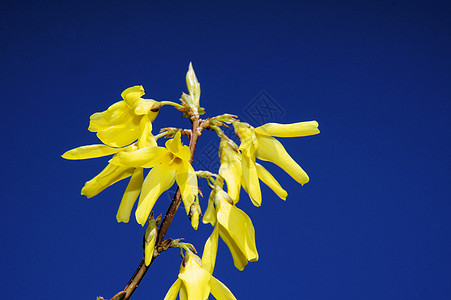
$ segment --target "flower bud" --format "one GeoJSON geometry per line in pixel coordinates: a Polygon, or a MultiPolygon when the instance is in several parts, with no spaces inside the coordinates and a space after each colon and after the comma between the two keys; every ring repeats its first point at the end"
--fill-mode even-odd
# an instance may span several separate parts
{"type": "Polygon", "coordinates": [[[192,63],[189,64],[189,69],[186,75],[186,82],[189,93],[190,94],[192,103],[189,104],[192,104],[196,109],[196,111],[199,107],[200,91],[200,85],[198,81],[192,66],[192,63]]]}
{"type": "Polygon", "coordinates": [[[152,214],[148,221],[148,226],[145,233],[144,238],[144,249],[145,265],[149,267],[151,260],[152,260],[155,247],[155,244],[157,236],[157,223],[152,214]]]}
{"type": "Polygon", "coordinates": [[[191,205],[190,210],[189,216],[191,223],[192,227],[196,230],[197,230],[200,216],[201,212],[201,209],[199,203],[196,201],[191,205]]]}

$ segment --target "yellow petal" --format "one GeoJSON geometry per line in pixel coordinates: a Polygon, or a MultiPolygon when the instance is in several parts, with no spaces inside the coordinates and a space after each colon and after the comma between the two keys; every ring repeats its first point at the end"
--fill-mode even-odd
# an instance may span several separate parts
{"type": "Polygon", "coordinates": [[[260,207],[262,199],[261,194],[260,186],[254,157],[251,158],[243,154],[242,159],[242,174],[245,184],[247,191],[252,202],[255,206],[260,207]]]}
{"type": "Polygon", "coordinates": [[[133,206],[140,193],[143,182],[143,168],[136,168],[125,191],[116,216],[117,222],[121,222],[128,223],[133,206]]]}
{"type": "Polygon", "coordinates": [[[124,149],[120,148],[114,148],[101,144],[92,145],[83,146],[67,151],[61,156],[66,159],[75,160],[94,158],[110,155],[118,152],[124,149]]]}
{"type": "Polygon", "coordinates": [[[245,183],[243,176],[241,179],[241,184],[245,191],[248,193],[248,189],[246,185],[246,181],[245,183]]]}
{"type": "Polygon", "coordinates": [[[277,181],[264,167],[257,163],[256,166],[257,167],[258,177],[269,187],[282,199],[285,200],[287,196],[287,192],[283,189],[277,181]]]}
{"type": "Polygon", "coordinates": [[[227,184],[227,191],[233,200],[235,204],[239,202],[239,198],[241,186],[241,163],[240,161],[239,166],[236,164],[229,164],[227,163],[221,164],[219,171],[219,175],[223,177],[227,184]]]}
{"type": "Polygon", "coordinates": [[[132,111],[130,107],[123,101],[119,101],[110,106],[106,111],[95,113],[90,117],[90,122],[88,130],[92,132],[97,132],[105,129],[109,127],[124,124],[130,122],[135,116],[132,111]]]}
{"type": "Polygon", "coordinates": [[[156,147],[157,145],[155,138],[152,133],[152,124],[148,116],[149,115],[145,115],[141,118],[140,125],[140,131],[138,137],[138,148],[143,148],[151,146],[152,147],[156,147]]]}
{"type": "Polygon", "coordinates": [[[154,100],[147,100],[140,98],[145,94],[142,86],[136,86],[128,88],[121,95],[124,100],[123,102],[126,103],[129,108],[135,116],[142,115],[150,115],[150,121],[154,120],[158,114],[161,104],[154,100]]]}
{"type": "Polygon", "coordinates": [[[187,290],[185,286],[182,281],[180,288],[179,295],[179,299],[182,300],[191,300],[188,297],[188,295],[187,290]]]}
{"type": "Polygon", "coordinates": [[[100,173],[92,179],[86,183],[82,189],[81,194],[87,196],[85,197],[90,198],[96,195],[102,191],[106,188],[123,179],[131,176],[134,170],[133,168],[122,167],[108,164],[106,168],[100,173]]]}
{"type": "Polygon", "coordinates": [[[130,107],[134,110],[136,107],[141,97],[145,94],[144,89],[142,86],[135,86],[128,88],[121,93],[121,96],[128,105],[130,107]]]}
{"type": "Polygon", "coordinates": [[[203,268],[211,274],[212,274],[215,266],[216,256],[217,255],[218,243],[219,235],[218,226],[215,226],[215,227],[212,233],[206,242],[204,248],[202,259],[202,268],[203,268]]]}
{"type": "Polygon", "coordinates": [[[242,175],[241,162],[240,154],[230,147],[227,142],[223,139],[221,139],[220,146],[220,160],[221,164],[219,169],[219,173],[225,180],[227,184],[227,191],[235,204],[238,203],[241,185],[241,179],[242,175]]]}
{"type": "Polygon", "coordinates": [[[216,211],[214,207],[214,199],[216,191],[217,190],[212,190],[209,197],[207,209],[204,214],[202,220],[203,223],[205,224],[209,223],[213,226],[215,226],[216,220],[216,211]]]}
{"type": "Polygon", "coordinates": [[[169,152],[166,148],[162,147],[148,147],[140,149],[134,151],[117,153],[111,160],[110,163],[118,166],[137,167],[150,168],[162,162],[165,155],[169,152]]]}
{"type": "Polygon", "coordinates": [[[243,154],[249,156],[253,156],[254,153],[258,147],[258,142],[253,127],[246,123],[238,122],[234,122],[236,123],[233,123],[235,131],[241,142],[239,149],[242,150],[243,154]]]}
{"type": "Polygon", "coordinates": [[[222,228],[224,227],[219,227],[219,234],[228,247],[233,259],[234,263],[234,265],[238,270],[243,271],[245,267],[248,263],[248,261],[244,254],[241,250],[237,244],[229,234],[226,229],[222,228]]]}
{"type": "Polygon", "coordinates": [[[185,266],[180,269],[179,277],[182,281],[185,288],[186,288],[188,299],[199,300],[203,300],[207,299],[210,293],[210,284],[211,274],[201,267],[198,261],[197,262],[198,257],[193,254],[186,252],[185,256],[185,266]]]}
{"type": "Polygon", "coordinates": [[[321,131],[318,130],[318,123],[315,121],[311,121],[307,122],[301,122],[289,124],[268,123],[256,128],[255,127],[255,132],[259,134],[280,137],[299,137],[313,135],[317,134],[321,131]]]}
{"type": "Polygon", "coordinates": [[[162,105],[161,104],[160,102],[154,100],[150,100],[140,99],[140,100],[137,104],[135,110],[134,108],[134,113],[137,115],[148,115],[150,119],[150,121],[154,121],[158,114],[162,105]]]}
{"type": "Polygon", "coordinates": [[[243,255],[247,261],[258,261],[258,254],[255,242],[255,231],[251,219],[241,210],[234,205],[230,204],[226,199],[227,195],[224,191],[218,191],[220,197],[216,198],[217,216],[217,221],[219,225],[219,233],[224,241],[228,245],[234,259],[235,266],[241,271],[247,263],[243,261],[243,255]]]}
{"type": "Polygon", "coordinates": [[[168,189],[174,184],[175,180],[175,171],[171,169],[165,165],[158,165],[151,170],[144,181],[142,187],[137,209],[135,213],[137,222],[143,226],[145,225],[148,217],[156,201],[162,193],[168,189]]]}
{"type": "Polygon", "coordinates": [[[212,277],[210,281],[211,293],[217,300],[236,300],[235,296],[232,293],[222,282],[217,279],[213,277],[212,277]]]}
{"type": "Polygon", "coordinates": [[[179,130],[175,135],[173,139],[168,140],[165,144],[166,148],[172,152],[175,155],[183,160],[188,161],[189,161],[191,155],[189,147],[182,144],[181,139],[181,134],[179,130]]]}
{"type": "Polygon", "coordinates": [[[255,237],[255,232],[254,227],[250,218],[244,212],[232,204],[230,207],[231,213],[230,211],[229,219],[227,223],[221,222],[230,235],[232,236],[249,261],[254,262],[258,260],[258,253],[256,248],[255,237]]]}
{"type": "Polygon", "coordinates": [[[256,153],[256,155],[259,159],[272,162],[280,167],[298,182],[302,185],[309,181],[309,177],[305,172],[291,157],[287,152],[281,143],[274,138],[267,136],[260,135],[256,138],[258,138],[259,147],[256,153]]]}
{"type": "Polygon", "coordinates": [[[97,137],[104,143],[110,146],[115,147],[123,147],[128,145],[132,143],[137,140],[139,132],[140,127],[140,123],[141,117],[135,117],[128,122],[120,125],[112,126],[98,132],[97,133],[97,137]]]}
{"type": "Polygon", "coordinates": [[[178,161],[179,163],[176,172],[176,181],[179,186],[185,208],[187,214],[189,214],[191,205],[193,204],[195,196],[198,194],[198,185],[196,173],[191,165],[188,161],[184,161],[179,159],[178,161]]]}
{"type": "Polygon", "coordinates": [[[167,293],[164,299],[165,300],[176,300],[178,292],[179,292],[181,284],[181,280],[179,279],[178,278],[170,288],[167,293]]]}

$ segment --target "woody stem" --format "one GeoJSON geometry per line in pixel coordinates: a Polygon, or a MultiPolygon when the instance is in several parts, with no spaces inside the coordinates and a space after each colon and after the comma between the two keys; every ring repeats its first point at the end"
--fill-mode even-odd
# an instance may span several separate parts
{"type": "MultiPolygon", "coordinates": [[[[158,231],[158,234],[156,244],[156,249],[158,249],[163,240],[179,206],[182,200],[181,195],[179,187],[166,213],[158,231]]],[[[138,286],[144,276],[152,263],[157,256],[154,255],[148,267],[146,266],[143,258],[140,264],[128,283],[124,290],[126,294],[123,300],[129,299],[135,290],[138,286]]],[[[197,141],[200,135],[199,129],[199,119],[198,115],[192,117],[192,133],[190,139],[189,147],[191,152],[190,163],[192,164],[197,143],[197,141]]]]}

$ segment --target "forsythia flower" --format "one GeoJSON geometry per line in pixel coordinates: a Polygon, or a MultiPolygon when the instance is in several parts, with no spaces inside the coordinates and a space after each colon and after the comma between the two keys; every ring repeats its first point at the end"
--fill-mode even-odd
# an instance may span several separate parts
{"type": "MultiPolygon", "coordinates": [[[[81,194],[89,198],[93,197],[108,187],[121,180],[131,176],[131,178],[124,194],[116,217],[117,217],[118,222],[128,222],[130,213],[134,203],[139,195],[143,179],[143,169],[118,166],[109,163],[106,168],[91,180],[87,181],[81,191],[81,194]]],[[[123,152],[133,152],[138,148],[135,144],[124,148],[114,148],[104,145],[89,145],[76,148],[68,151],[62,155],[63,158],[68,159],[75,160],[93,158],[105,156],[116,153],[123,152]]]]}
{"type": "Polygon", "coordinates": [[[189,161],[191,155],[189,147],[181,144],[181,133],[177,132],[173,139],[168,140],[165,145],[167,147],[147,147],[131,152],[121,152],[116,154],[110,162],[111,164],[127,168],[152,168],[143,183],[137,209],[135,214],[138,223],[144,226],[149,215],[156,201],[162,193],[170,188],[176,180],[179,187],[187,214],[189,214],[191,206],[194,202],[195,198],[198,193],[197,178],[194,170],[189,161]]]}
{"type": "Polygon", "coordinates": [[[99,139],[105,144],[114,147],[122,147],[128,145],[137,140],[141,128],[146,124],[148,133],[152,131],[152,127],[151,123],[157,116],[162,105],[160,102],[153,100],[147,100],[140,98],[145,94],[142,86],[134,86],[125,90],[121,95],[123,100],[115,103],[109,107],[106,111],[93,114],[90,119],[90,124],[88,130],[92,132],[96,132],[99,139]]]}
{"type": "MultiPolygon", "coordinates": [[[[122,93],[122,97],[126,100],[115,103],[105,112],[93,114],[91,117],[90,128],[91,131],[98,131],[98,136],[106,145],[91,145],[79,147],[66,152],[61,156],[67,159],[76,160],[101,157],[122,152],[132,152],[144,147],[157,146],[155,138],[152,134],[152,126],[151,122],[155,119],[161,106],[159,103],[153,100],[144,100],[140,98],[144,93],[142,86],[136,86],[127,89],[122,93]],[[127,146],[125,146],[137,139],[137,143],[127,146]]],[[[140,192],[143,181],[143,169],[139,167],[127,167],[108,164],[104,170],[92,179],[86,183],[82,189],[81,194],[89,198],[93,197],[108,187],[121,180],[131,176],[130,181],[122,198],[116,217],[118,222],[128,222],[132,208],[140,192]]]]}
{"type": "MultiPolygon", "coordinates": [[[[255,241],[255,231],[251,220],[248,215],[234,205],[232,200],[228,194],[216,185],[215,188],[210,195],[208,207],[203,218],[203,223],[210,223],[215,227],[207,243],[211,249],[217,249],[218,234],[227,245],[232,255],[235,267],[242,271],[249,261],[254,262],[258,260],[258,254],[255,241]]],[[[214,268],[214,260],[212,263],[214,268]]]]}
{"type": "MultiPolygon", "coordinates": [[[[242,176],[242,156],[234,142],[230,140],[221,139],[219,153],[221,166],[220,164],[219,175],[224,178],[227,184],[227,192],[230,196],[235,204],[239,201],[240,188],[242,184],[246,192],[248,189],[242,176]]],[[[261,180],[275,192],[281,199],[285,200],[287,196],[287,192],[283,189],[277,181],[264,167],[257,163],[256,164],[257,177],[261,180]]]]}
{"type": "Polygon", "coordinates": [[[181,265],[178,277],[165,296],[164,300],[175,300],[179,294],[180,299],[189,300],[206,300],[211,293],[217,300],[232,300],[236,299],[229,289],[220,281],[214,277],[210,272],[203,268],[202,263],[199,257],[189,251],[186,251],[185,256],[181,265]]]}
{"type": "Polygon", "coordinates": [[[319,134],[318,124],[315,120],[308,122],[302,122],[290,124],[286,124],[268,123],[262,126],[255,128],[246,123],[234,122],[235,132],[241,141],[240,149],[242,153],[242,158],[241,162],[244,185],[254,205],[261,206],[261,192],[258,178],[260,173],[268,175],[256,164],[255,159],[258,158],[265,161],[270,161],[282,168],[286,172],[298,182],[302,185],[309,181],[309,177],[304,171],[291,157],[286,151],[282,144],[272,136],[281,137],[298,137],[319,134]]]}
{"type": "Polygon", "coordinates": [[[242,177],[241,160],[241,156],[235,143],[231,140],[221,139],[219,148],[220,166],[219,171],[219,175],[224,178],[227,184],[227,191],[234,203],[238,203],[239,199],[242,177]]]}

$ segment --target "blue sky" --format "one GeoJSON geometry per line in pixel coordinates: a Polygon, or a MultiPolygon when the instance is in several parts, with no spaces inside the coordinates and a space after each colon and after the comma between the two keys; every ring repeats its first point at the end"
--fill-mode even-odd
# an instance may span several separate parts
{"type": "MultiPolygon", "coordinates": [[[[122,181],[90,200],[79,194],[82,186],[105,166],[107,159],[65,161],[59,156],[70,148],[99,142],[87,129],[90,115],[118,101],[123,90],[134,85],[143,85],[149,98],[176,101],[185,90],[185,74],[191,60],[202,88],[201,104],[211,117],[228,111],[257,126],[267,122],[287,123],[318,120],[321,132],[318,136],[279,140],[308,173],[311,181],[302,187],[276,166],[264,163],[289,193],[285,203],[264,186],[262,207],[254,208],[244,193],[239,205],[253,220],[260,260],[249,264],[243,272],[236,270],[226,245],[221,243],[214,275],[231,289],[238,299],[447,299],[451,297],[450,183],[451,41],[450,5],[445,1],[316,1],[205,2],[81,1],[2,1],[0,24],[3,107],[1,134],[3,164],[0,233],[0,253],[2,292],[5,299],[56,299],[94,299],[99,295],[109,298],[124,287],[140,261],[143,230],[136,222],[117,224],[115,214],[126,185],[122,181]]],[[[162,299],[178,274],[180,259],[178,250],[167,250],[154,264],[131,299],[162,299]]],[[[204,224],[195,233],[181,211],[166,237],[183,237],[201,249],[212,228],[204,224]]],[[[200,170],[202,162],[215,166],[213,146],[217,138],[207,131],[199,142],[194,167],[200,170]]],[[[189,127],[189,122],[168,106],[163,108],[153,127],[157,129],[168,126],[189,127]]],[[[164,213],[170,200],[170,191],[159,199],[154,212],[164,213]]],[[[200,187],[208,191],[204,181],[200,187]]]]}

